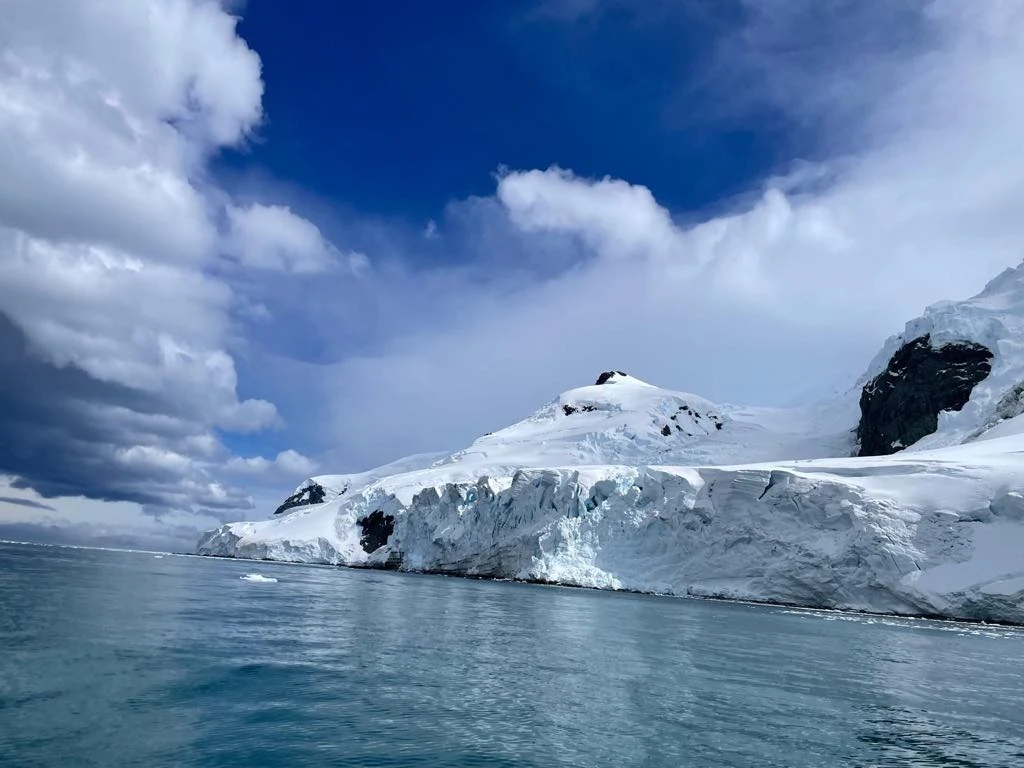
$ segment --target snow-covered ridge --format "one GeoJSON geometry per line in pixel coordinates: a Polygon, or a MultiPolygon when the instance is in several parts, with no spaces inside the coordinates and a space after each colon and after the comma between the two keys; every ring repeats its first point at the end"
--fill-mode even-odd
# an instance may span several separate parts
{"type": "Polygon", "coordinates": [[[327,502],[378,485],[393,489],[406,500],[418,489],[438,483],[475,481],[478,477],[509,475],[522,468],[612,464],[722,464],[790,458],[810,458],[849,453],[853,450],[852,426],[857,416],[854,392],[840,400],[798,408],[783,409],[718,405],[696,395],[663,389],[621,372],[601,373],[596,384],[566,391],[520,422],[481,437],[465,449],[449,454],[426,454],[407,458],[367,472],[347,475],[324,475],[308,478],[289,499],[277,512],[283,514],[310,503],[327,502]]]}
{"type": "Polygon", "coordinates": [[[991,353],[991,372],[973,388],[970,398],[960,410],[940,413],[937,431],[912,445],[912,450],[926,450],[937,447],[956,445],[978,437],[1001,421],[1024,412],[1024,404],[1020,397],[1024,387],[1024,264],[999,274],[976,296],[965,301],[942,301],[927,308],[923,315],[907,323],[903,332],[888,339],[857,385],[862,385],[886,369],[887,362],[906,344],[927,335],[933,348],[965,342],[979,345],[991,353]]]}
{"type": "Polygon", "coordinates": [[[297,489],[296,504],[268,521],[227,524],[203,537],[200,553],[538,580],[593,587],[782,602],[809,606],[1024,622],[1024,446],[1024,353],[1024,267],[1002,274],[973,300],[935,305],[889,341],[858,384],[840,397],[800,408],[772,409],[716,404],[693,394],[664,390],[618,371],[603,373],[596,384],[565,392],[522,421],[482,438],[452,455],[414,457],[364,474],[313,477],[297,489]],[[871,436],[886,452],[899,449],[900,435],[915,435],[912,446],[893,455],[856,457],[856,434],[871,436]],[[908,420],[889,435],[889,414],[908,420]],[[960,411],[927,412],[937,403],[960,411]]]}

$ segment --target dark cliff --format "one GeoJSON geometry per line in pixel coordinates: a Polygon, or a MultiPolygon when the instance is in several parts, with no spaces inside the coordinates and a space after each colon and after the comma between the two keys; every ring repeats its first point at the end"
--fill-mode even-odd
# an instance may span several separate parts
{"type": "Polygon", "coordinates": [[[960,341],[933,348],[929,335],[925,335],[907,342],[893,355],[884,371],[865,385],[860,398],[861,417],[857,432],[861,456],[893,454],[937,430],[939,413],[948,410],[960,410],[967,403],[974,387],[991,373],[992,352],[985,347],[972,342],[960,341]]]}

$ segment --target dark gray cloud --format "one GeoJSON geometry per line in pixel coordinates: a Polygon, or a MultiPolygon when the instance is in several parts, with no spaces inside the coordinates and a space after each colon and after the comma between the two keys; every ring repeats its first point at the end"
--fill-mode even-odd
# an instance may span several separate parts
{"type": "Polygon", "coordinates": [[[23,332],[0,312],[0,456],[0,470],[14,476],[13,487],[32,488],[44,497],[79,496],[112,501],[131,501],[156,508],[173,507],[244,510],[250,507],[248,495],[240,491],[225,491],[222,497],[209,490],[210,481],[190,457],[189,443],[202,442],[205,435],[202,425],[189,421],[179,405],[157,395],[98,380],[73,366],[55,367],[35,354],[23,332]]]}
{"type": "Polygon", "coordinates": [[[18,498],[16,497],[0,496],[0,504],[4,503],[36,509],[51,511],[56,511],[55,507],[29,499],[18,498]]]}

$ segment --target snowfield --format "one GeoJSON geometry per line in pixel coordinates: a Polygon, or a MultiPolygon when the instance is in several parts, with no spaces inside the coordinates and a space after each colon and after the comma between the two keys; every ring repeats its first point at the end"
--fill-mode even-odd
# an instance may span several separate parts
{"type": "Polygon", "coordinates": [[[587,587],[774,602],[814,607],[1024,623],[1024,363],[1024,266],[998,276],[977,298],[934,306],[890,341],[852,390],[827,402],[788,410],[718,405],[694,395],[661,389],[619,372],[603,373],[600,384],[567,391],[524,421],[480,439],[455,455],[414,457],[369,473],[313,477],[296,490],[299,498],[324,498],[323,502],[293,507],[269,520],[226,524],[202,537],[200,554],[534,580],[587,587]],[[868,381],[886,374],[888,362],[904,344],[927,335],[933,348],[968,341],[992,351],[991,370],[959,411],[939,412],[935,432],[893,455],[855,457],[860,395],[868,381]]]}

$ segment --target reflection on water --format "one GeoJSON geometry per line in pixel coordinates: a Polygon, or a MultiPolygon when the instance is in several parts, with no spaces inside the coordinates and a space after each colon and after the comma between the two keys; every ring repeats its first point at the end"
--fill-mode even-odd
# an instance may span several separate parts
{"type": "Polygon", "coordinates": [[[435,577],[136,554],[0,546],[0,765],[147,766],[558,766],[1024,766],[1024,632],[1008,628],[894,619],[435,577]],[[256,570],[278,583],[245,582],[238,577],[256,570]]]}

